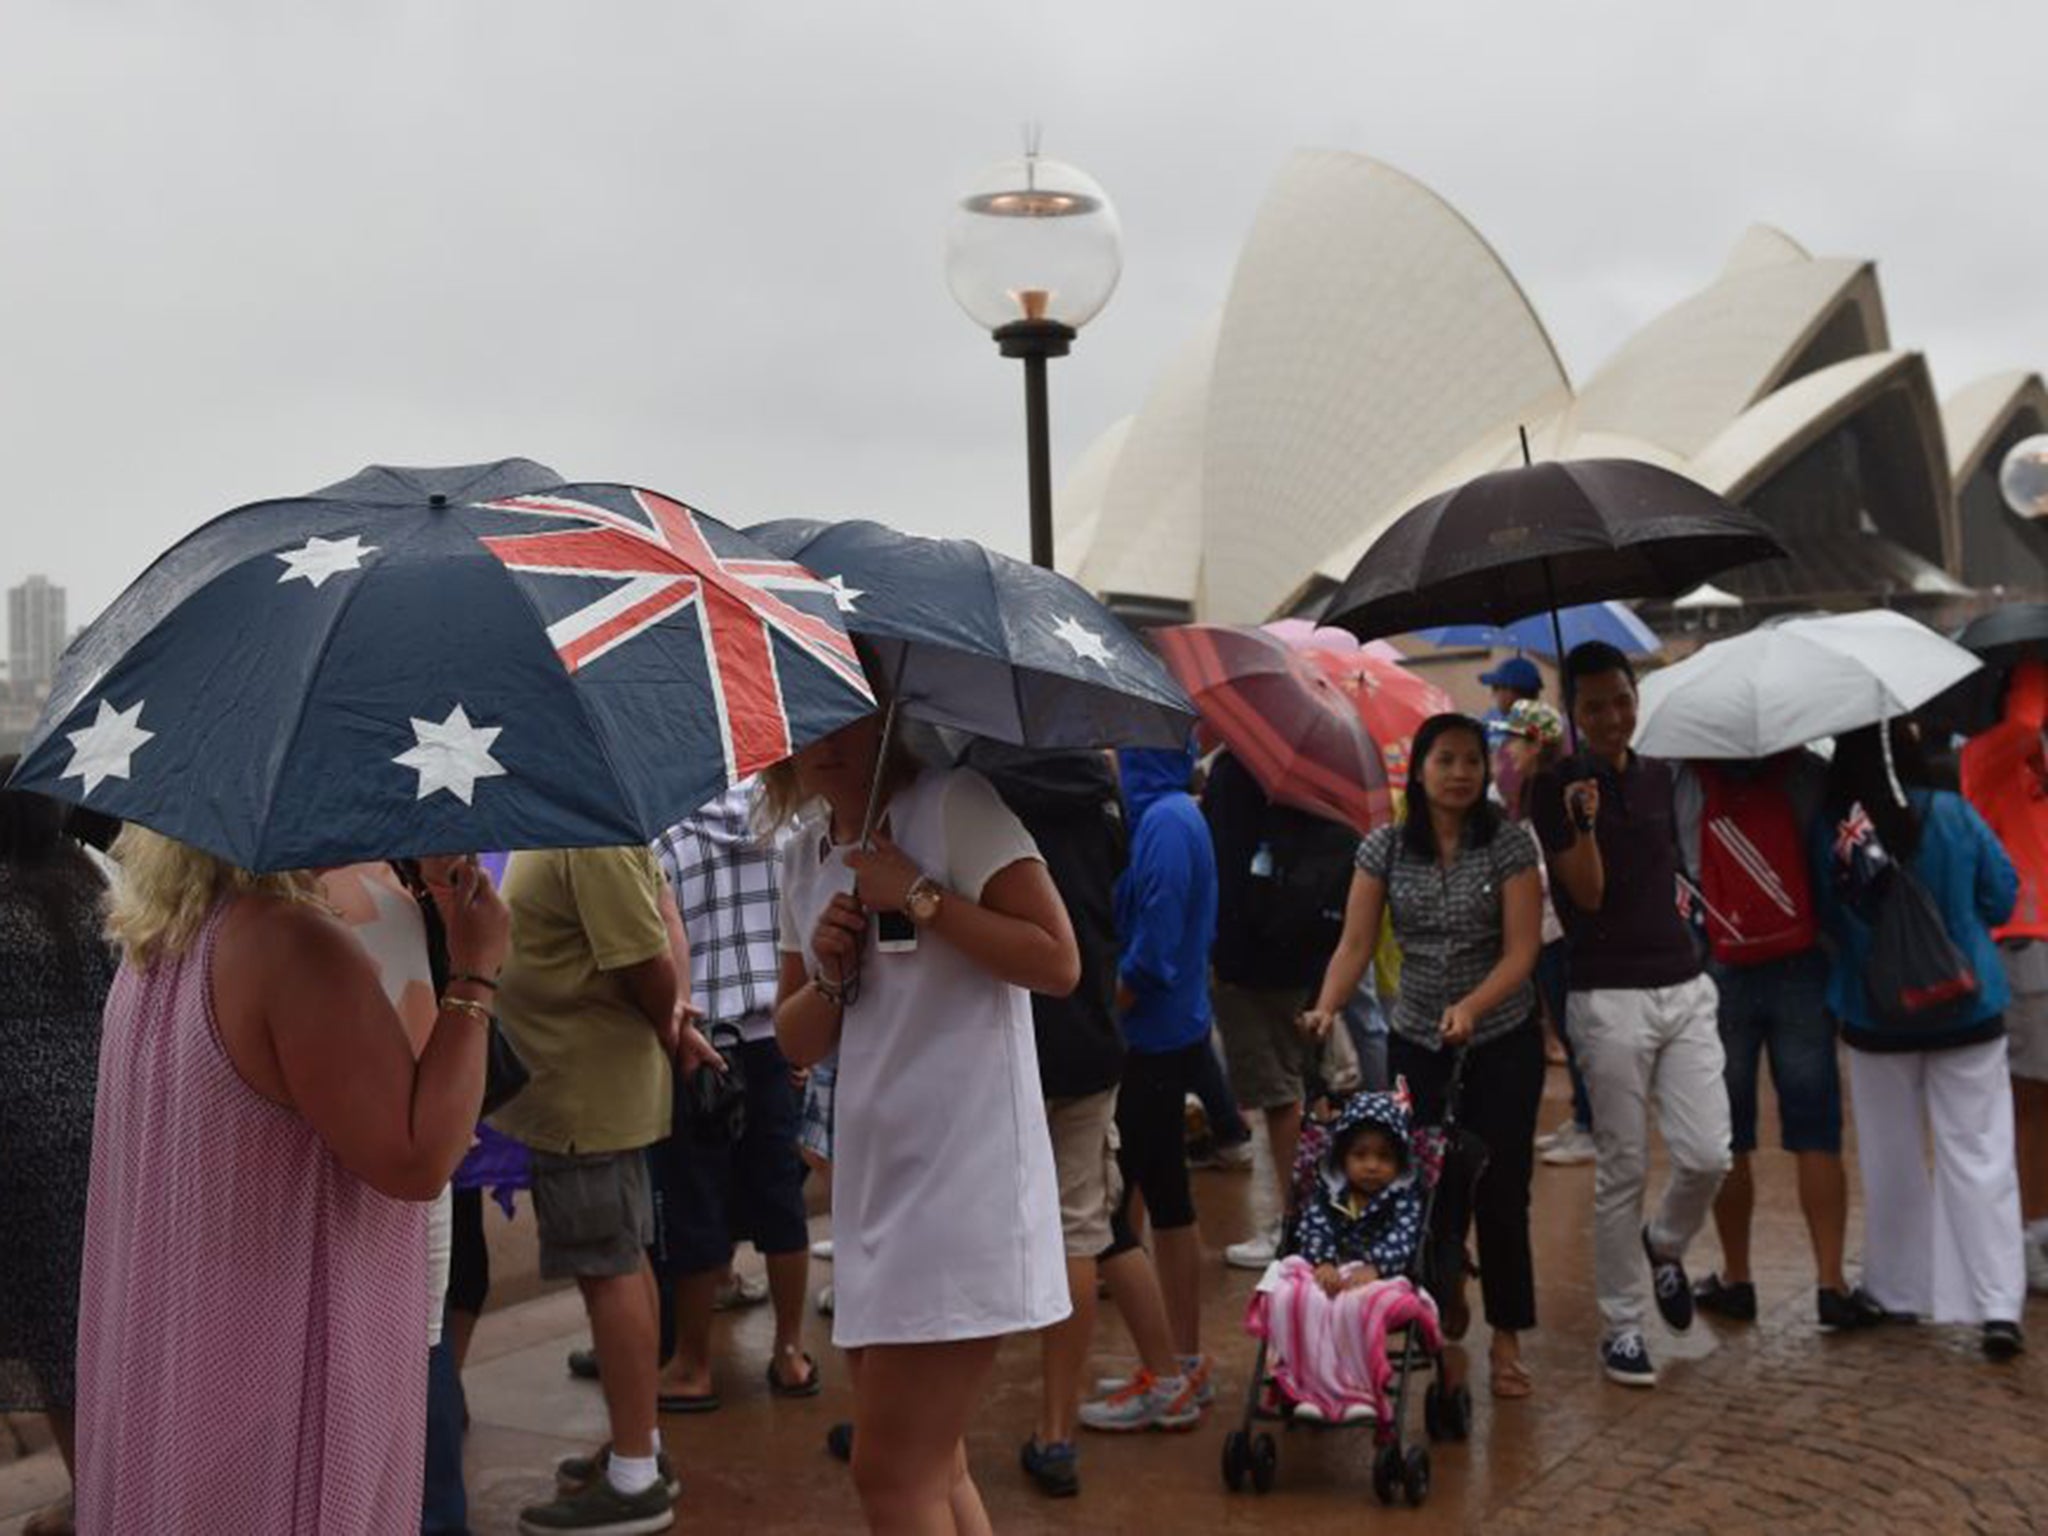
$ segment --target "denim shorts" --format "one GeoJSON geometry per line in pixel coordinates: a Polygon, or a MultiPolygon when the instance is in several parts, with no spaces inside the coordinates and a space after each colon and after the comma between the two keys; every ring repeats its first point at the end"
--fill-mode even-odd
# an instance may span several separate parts
{"type": "Polygon", "coordinates": [[[1826,1009],[1827,962],[1821,951],[1813,950],[1750,967],[1712,969],[1719,991],[1718,1021],[1726,1058],[1725,1077],[1731,1110],[1732,1148],[1737,1154],[1755,1151],[1758,1140],[1758,1094],[1760,1059],[1767,1054],[1780,1111],[1781,1147],[1790,1152],[1840,1152],[1842,1143],[1842,1095],[1838,1064],[1836,1023],[1826,1009]]]}

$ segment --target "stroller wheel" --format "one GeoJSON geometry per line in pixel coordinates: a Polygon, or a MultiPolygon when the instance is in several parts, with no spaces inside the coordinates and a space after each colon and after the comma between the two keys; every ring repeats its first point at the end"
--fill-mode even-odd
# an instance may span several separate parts
{"type": "Polygon", "coordinates": [[[1244,1430],[1236,1429],[1227,1434],[1222,1446],[1222,1476],[1227,1488],[1234,1493],[1243,1491],[1251,1466],[1250,1439],[1244,1430]]]}
{"type": "Polygon", "coordinates": [[[1259,1495],[1271,1491],[1276,1479],[1277,1467],[1277,1445],[1270,1433],[1260,1432],[1252,1439],[1250,1447],[1250,1470],[1252,1486],[1259,1495]]]}
{"type": "Polygon", "coordinates": [[[1429,1492],[1431,1472],[1429,1451],[1426,1447],[1418,1446],[1409,1450],[1402,1471],[1402,1488],[1410,1507],[1419,1507],[1426,1501],[1429,1492]]]}
{"type": "Polygon", "coordinates": [[[1372,1479],[1375,1495],[1383,1505],[1392,1505],[1402,1490],[1403,1476],[1403,1461],[1399,1444],[1387,1444],[1379,1449],[1374,1459],[1372,1479]]]}
{"type": "Polygon", "coordinates": [[[1447,1438],[1459,1441],[1469,1439],[1473,1423],[1473,1400],[1469,1386],[1462,1383],[1446,1396],[1444,1421],[1447,1438]]]}

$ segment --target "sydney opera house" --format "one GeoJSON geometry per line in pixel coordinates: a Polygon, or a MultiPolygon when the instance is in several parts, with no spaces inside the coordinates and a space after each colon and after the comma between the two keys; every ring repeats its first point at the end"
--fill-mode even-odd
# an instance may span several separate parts
{"type": "Polygon", "coordinates": [[[1137,411],[1105,432],[1077,463],[1057,502],[1060,565],[1135,619],[1249,621],[1312,609],[1389,522],[1418,500],[1478,473],[1520,461],[1517,427],[1526,425],[1537,457],[1639,457],[1687,475],[1764,517],[1790,554],[1717,579],[1753,620],[1786,610],[1891,605],[1938,623],[1966,616],[1992,590],[2048,596],[2048,529],[2010,514],[1995,486],[2001,456],[2019,438],[2048,429],[2048,393],[2036,373],[1995,374],[1937,401],[1925,357],[1893,346],[1873,261],[1811,255],[1784,232],[1757,226],[1741,236],[1712,283],[1648,323],[1586,380],[1570,379],[1530,299],[1479,233],[1433,192],[1392,168],[1354,154],[1301,152],[1272,188],[1241,253],[1224,306],[1169,359],[1137,411]]]}

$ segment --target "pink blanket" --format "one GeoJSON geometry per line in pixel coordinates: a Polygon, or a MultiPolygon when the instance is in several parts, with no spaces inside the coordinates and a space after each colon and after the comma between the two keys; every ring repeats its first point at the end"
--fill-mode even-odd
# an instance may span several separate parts
{"type": "MultiPolygon", "coordinates": [[[[1271,1266],[1252,1296],[1246,1322],[1249,1333],[1267,1341],[1268,1367],[1283,1392],[1294,1401],[1312,1405],[1334,1423],[1340,1421],[1346,1409],[1365,1403],[1382,1422],[1390,1413],[1388,1387],[1393,1375],[1386,1344],[1389,1332],[1418,1322],[1425,1345],[1433,1352],[1442,1347],[1436,1304],[1405,1279],[1375,1281],[1332,1298],[1316,1283],[1313,1266],[1293,1255],[1271,1266]]],[[[1346,1275],[1359,1267],[1344,1266],[1346,1275]]]]}

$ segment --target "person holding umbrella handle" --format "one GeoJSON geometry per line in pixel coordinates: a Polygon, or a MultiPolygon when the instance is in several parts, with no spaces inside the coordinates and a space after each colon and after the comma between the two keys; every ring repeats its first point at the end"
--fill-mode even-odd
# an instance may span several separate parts
{"type": "Polygon", "coordinates": [[[883,737],[880,716],[869,716],[811,745],[763,775],[763,818],[778,826],[805,812],[783,847],[777,1040],[791,1064],[803,1069],[838,1051],[834,1138],[834,1342],[847,1352],[856,1395],[851,1464],[864,1516],[875,1531],[990,1530],[967,1463],[963,1437],[1003,1335],[1047,1328],[1071,1312],[1052,1147],[1040,1089],[1029,992],[1068,995],[1080,980],[1080,955],[1066,910],[1032,840],[986,779],[969,769],[923,769],[883,737]]]}

